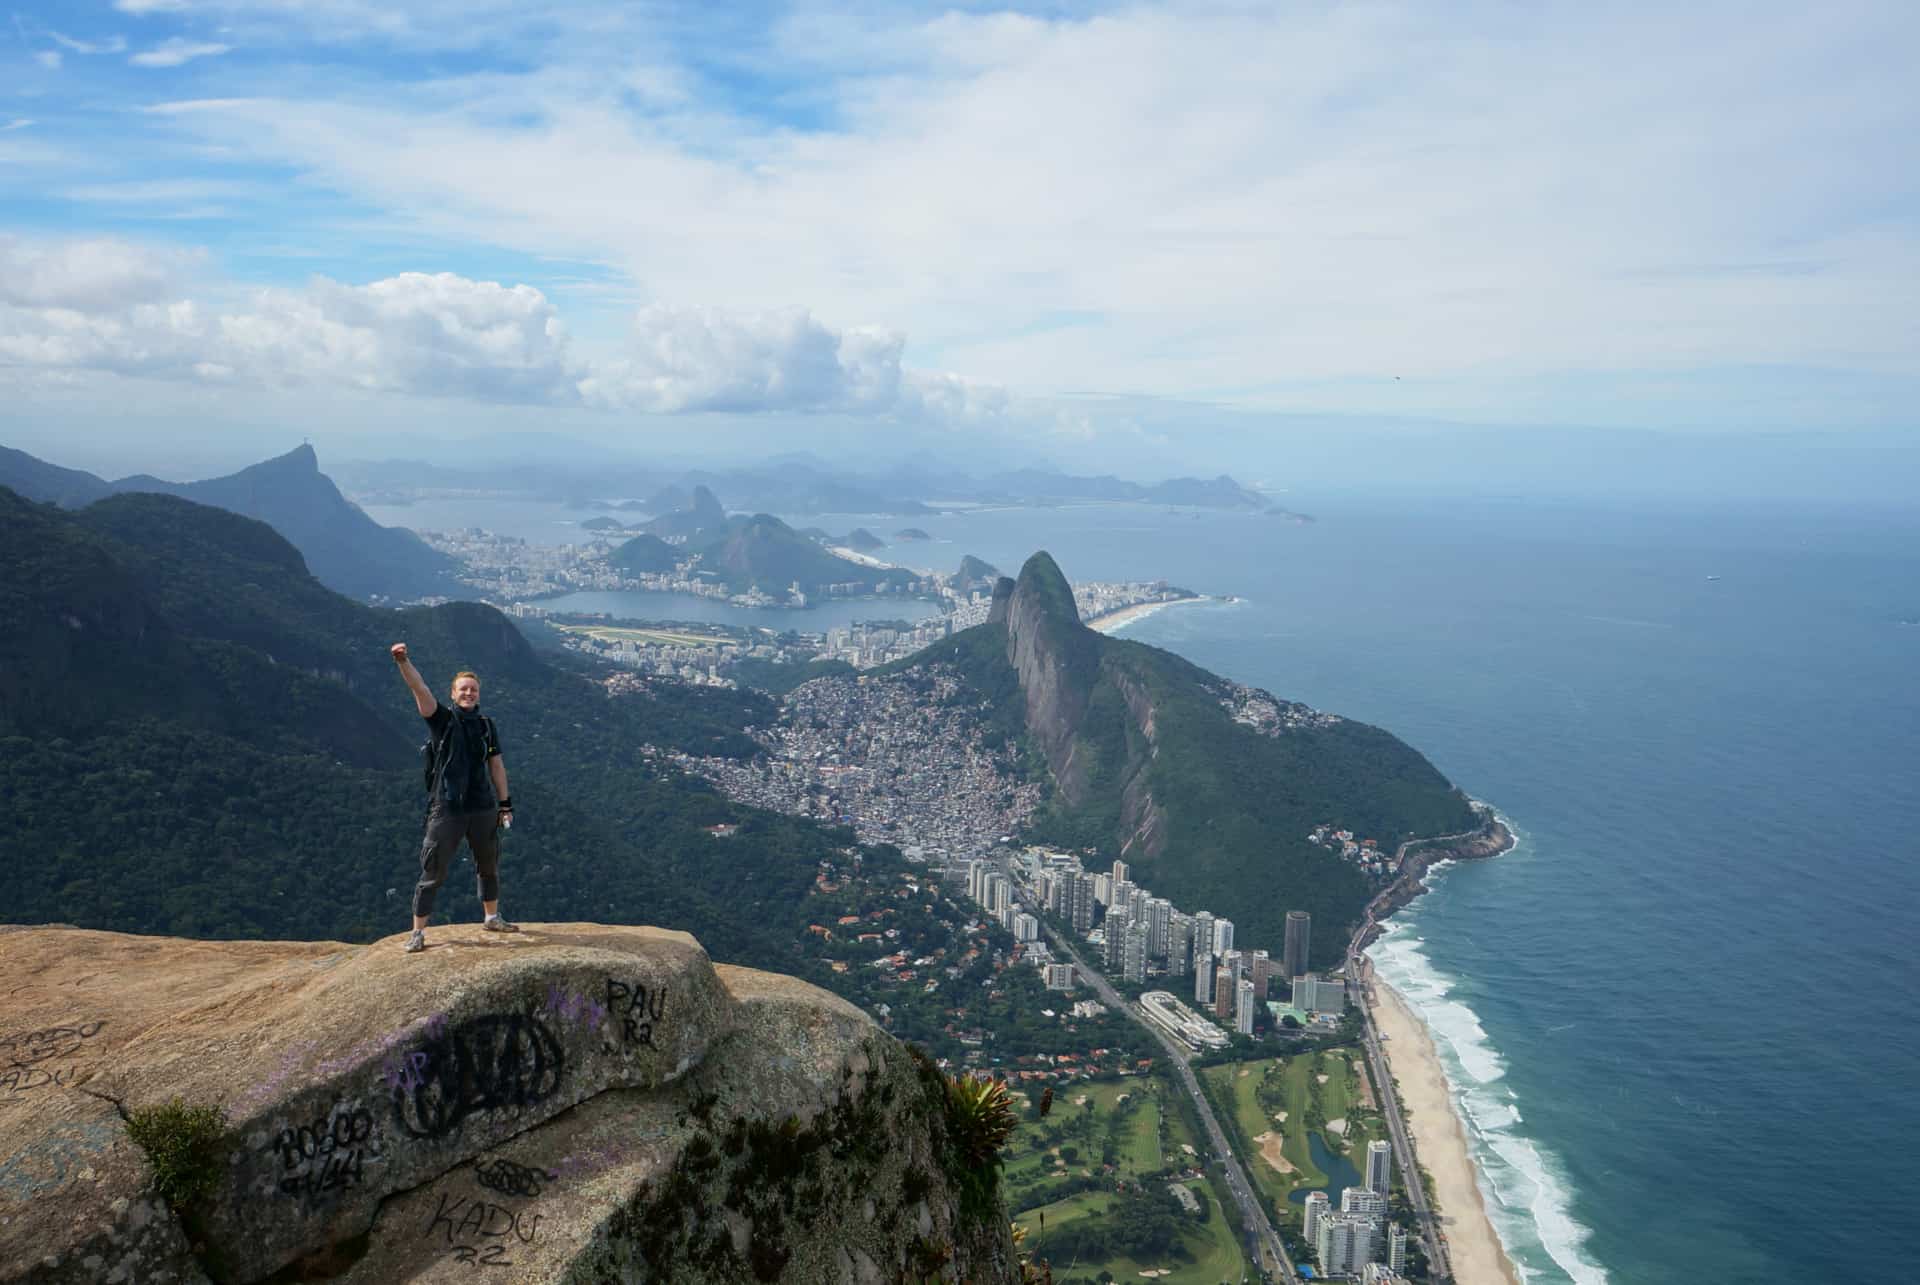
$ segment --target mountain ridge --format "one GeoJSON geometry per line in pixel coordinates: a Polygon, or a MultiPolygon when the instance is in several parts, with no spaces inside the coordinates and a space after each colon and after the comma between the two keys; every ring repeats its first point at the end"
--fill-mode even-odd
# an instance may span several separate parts
{"type": "Polygon", "coordinates": [[[1018,578],[998,581],[987,622],[928,648],[899,668],[953,662],[982,697],[1014,704],[1018,715],[1001,712],[1003,730],[1027,743],[1029,768],[1052,787],[1053,797],[1029,838],[1128,862],[1136,881],[1188,910],[1209,909],[1234,919],[1242,941],[1278,948],[1287,910],[1304,909],[1315,917],[1315,965],[1335,964],[1375,890],[1356,868],[1305,840],[1313,826],[1332,822],[1390,846],[1404,839],[1458,833],[1479,824],[1468,800],[1413,749],[1381,729],[1325,714],[1216,676],[1171,653],[1088,629],[1079,619],[1070,584],[1050,554],[1029,557],[1018,578]]]}
{"type": "Polygon", "coordinates": [[[0,447],[0,484],[28,498],[75,508],[120,492],[155,492],[195,501],[265,521],[301,551],[308,568],[331,588],[357,598],[412,598],[458,593],[453,560],[433,549],[410,530],[380,526],[346,498],[319,469],[317,453],[307,444],[222,477],[178,484],[147,475],[134,475],[110,482],[89,473],[59,468],[19,451],[0,447]]]}

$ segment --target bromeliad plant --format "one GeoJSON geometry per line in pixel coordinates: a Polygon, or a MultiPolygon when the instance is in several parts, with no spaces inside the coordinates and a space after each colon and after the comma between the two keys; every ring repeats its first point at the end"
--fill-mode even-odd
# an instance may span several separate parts
{"type": "Polygon", "coordinates": [[[963,1076],[946,1079],[946,1112],[949,1137],[957,1152],[961,1170],[954,1175],[960,1188],[963,1209],[974,1217],[985,1217],[992,1211],[1001,1163],[1000,1151],[1016,1127],[1016,1116],[1004,1082],[963,1076]]]}

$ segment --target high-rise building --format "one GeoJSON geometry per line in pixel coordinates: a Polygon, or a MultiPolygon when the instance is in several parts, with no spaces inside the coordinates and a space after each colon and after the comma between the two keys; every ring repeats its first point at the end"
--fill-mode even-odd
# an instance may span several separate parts
{"type": "Polygon", "coordinates": [[[1170,915],[1167,954],[1168,975],[1176,977],[1187,975],[1192,965],[1194,921],[1192,917],[1176,910],[1170,915]]]}
{"type": "Polygon", "coordinates": [[[1329,1212],[1329,1199],[1325,1190],[1317,1190],[1308,1193],[1305,1199],[1303,1214],[1303,1239],[1310,1245],[1316,1245],[1319,1220],[1329,1212]]]}
{"type": "Polygon", "coordinates": [[[1388,1237],[1387,1267],[1395,1274],[1403,1274],[1406,1269],[1407,1246],[1408,1236],[1406,1229],[1396,1224],[1390,1227],[1388,1237]]]}
{"type": "Polygon", "coordinates": [[[1352,1275],[1360,1273],[1372,1257],[1376,1231],[1376,1220],[1368,1215],[1345,1213],[1325,1213],[1317,1220],[1315,1246],[1322,1276],[1352,1275]]]}
{"type": "Polygon", "coordinates": [[[1306,973],[1309,963],[1311,919],[1307,912],[1295,910],[1287,913],[1285,921],[1285,933],[1283,953],[1283,966],[1288,980],[1306,973]]]}
{"type": "Polygon", "coordinates": [[[1085,936],[1092,927],[1094,904],[1094,877],[1085,873],[1076,871],[1067,873],[1063,887],[1063,900],[1062,917],[1067,920],[1076,935],[1085,936]]]}
{"type": "Polygon", "coordinates": [[[1341,1212],[1381,1217],[1386,1215],[1388,1208],[1387,1197],[1383,1194],[1361,1186],[1349,1186],[1342,1191],[1341,1212]]]}
{"type": "Polygon", "coordinates": [[[1031,942],[1037,940],[1039,933],[1038,920],[1028,912],[1016,910],[1012,913],[1011,930],[1016,942],[1031,942]]]}
{"type": "Polygon", "coordinates": [[[1254,987],[1250,980],[1242,979],[1236,985],[1235,1028],[1238,1033],[1249,1035],[1253,1033],[1255,1010],[1254,987]]]}
{"type": "Polygon", "coordinates": [[[1213,938],[1215,918],[1210,912],[1201,911],[1194,914],[1194,942],[1193,949],[1196,962],[1201,955],[1214,956],[1213,938]]]}
{"type": "Polygon", "coordinates": [[[1390,1193],[1392,1155],[1390,1143],[1384,1140],[1376,1140],[1368,1144],[1366,1171],[1365,1175],[1366,1185],[1369,1189],[1384,1196],[1390,1193]]]}
{"type": "Polygon", "coordinates": [[[1103,923],[1104,938],[1103,951],[1103,965],[1110,970],[1119,970],[1124,962],[1130,920],[1126,913],[1116,907],[1110,910],[1103,923]]]}
{"type": "Polygon", "coordinates": [[[1195,979],[1194,994],[1195,1002],[1203,1006],[1210,1006],[1212,1002],[1215,971],[1215,963],[1211,956],[1204,953],[1196,954],[1194,970],[1195,979]]]}
{"type": "Polygon", "coordinates": [[[1231,920],[1222,917],[1215,919],[1212,950],[1216,956],[1223,955],[1234,947],[1234,926],[1231,920]]]}
{"type": "Polygon", "coordinates": [[[983,879],[991,868],[988,862],[980,860],[968,860],[967,865],[967,890],[969,898],[977,903],[984,903],[983,888],[983,879]]]}
{"type": "Polygon", "coordinates": [[[1268,951],[1263,949],[1253,951],[1248,975],[1254,986],[1256,1000],[1264,1002],[1269,996],[1270,981],[1276,970],[1268,951]]]}
{"type": "Polygon", "coordinates": [[[1074,965],[1070,963],[1050,963],[1045,968],[1044,972],[1046,989],[1066,991],[1073,989],[1075,982],[1075,972],[1074,965]]]}
{"type": "Polygon", "coordinates": [[[1215,980],[1213,1003],[1214,1016],[1224,1021],[1233,1021],[1237,996],[1236,978],[1231,970],[1223,965],[1218,971],[1215,980]]]}
{"type": "Polygon", "coordinates": [[[1117,882],[1129,880],[1130,874],[1129,866],[1125,862],[1116,860],[1112,863],[1109,873],[1111,878],[1117,882]]]}
{"type": "Polygon", "coordinates": [[[1173,908],[1168,898],[1152,897],[1147,900],[1145,919],[1149,934],[1147,950],[1150,958],[1165,959],[1169,953],[1169,933],[1173,908]]]}
{"type": "Polygon", "coordinates": [[[1128,982],[1143,983],[1146,979],[1149,954],[1149,924],[1129,919],[1122,962],[1122,976],[1128,982]]]}

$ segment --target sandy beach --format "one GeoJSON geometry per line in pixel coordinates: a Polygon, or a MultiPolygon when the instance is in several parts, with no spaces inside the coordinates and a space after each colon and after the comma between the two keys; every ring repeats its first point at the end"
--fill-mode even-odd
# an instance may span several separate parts
{"type": "Polygon", "coordinates": [[[1103,633],[1111,634],[1126,626],[1145,618],[1167,607],[1189,603],[1207,601],[1204,596],[1138,604],[1101,615],[1085,623],[1090,628],[1103,633]]]}
{"type": "Polygon", "coordinates": [[[1462,1124],[1454,1111],[1444,1073],[1426,1029],[1402,998],[1375,975],[1372,980],[1373,1018],[1379,1030],[1419,1161],[1433,1178],[1429,1198],[1437,1206],[1450,1254],[1454,1278],[1465,1285],[1493,1282],[1520,1285],[1521,1280],[1500,1243],[1489,1220],[1462,1124]]]}

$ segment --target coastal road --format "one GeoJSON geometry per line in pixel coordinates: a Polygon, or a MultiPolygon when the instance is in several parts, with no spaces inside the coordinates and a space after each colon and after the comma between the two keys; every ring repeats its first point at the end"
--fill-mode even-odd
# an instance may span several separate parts
{"type": "Polygon", "coordinates": [[[1252,1230],[1257,1247],[1256,1256],[1262,1271],[1296,1285],[1301,1281],[1256,1191],[1233,1152],[1189,1063],[1189,1050],[1146,1019],[1095,970],[1089,967],[1070,943],[1042,919],[1043,929],[1056,953],[1070,959],[1100,1000],[1133,1020],[1155,1037],[1167,1052],[1175,1070],[1194,1105],[1236,1204],[1241,1210],[1243,1226],[1252,1230]]]}
{"type": "MultiPolygon", "coordinates": [[[[1424,1183],[1398,1101],[1398,1097],[1368,1002],[1360,1005],[1363,1023],[1363,1041],[1380,1105],[1387,1122],[1396,1159],[1407,1194],[1409,1206],[1418,1220],[1432,1279],[1439,1281],[1453,1280],[1446,1245],[1439,1233],[1435,1216],[1424,1189],[1424,1183]]],[[[1374,983],[1369,965],[1360,949],[1372,924],[1371,912],[1349,951],[1346,963],[1348,978],[1365,977],[1369,991],[1374,983]]]]}

